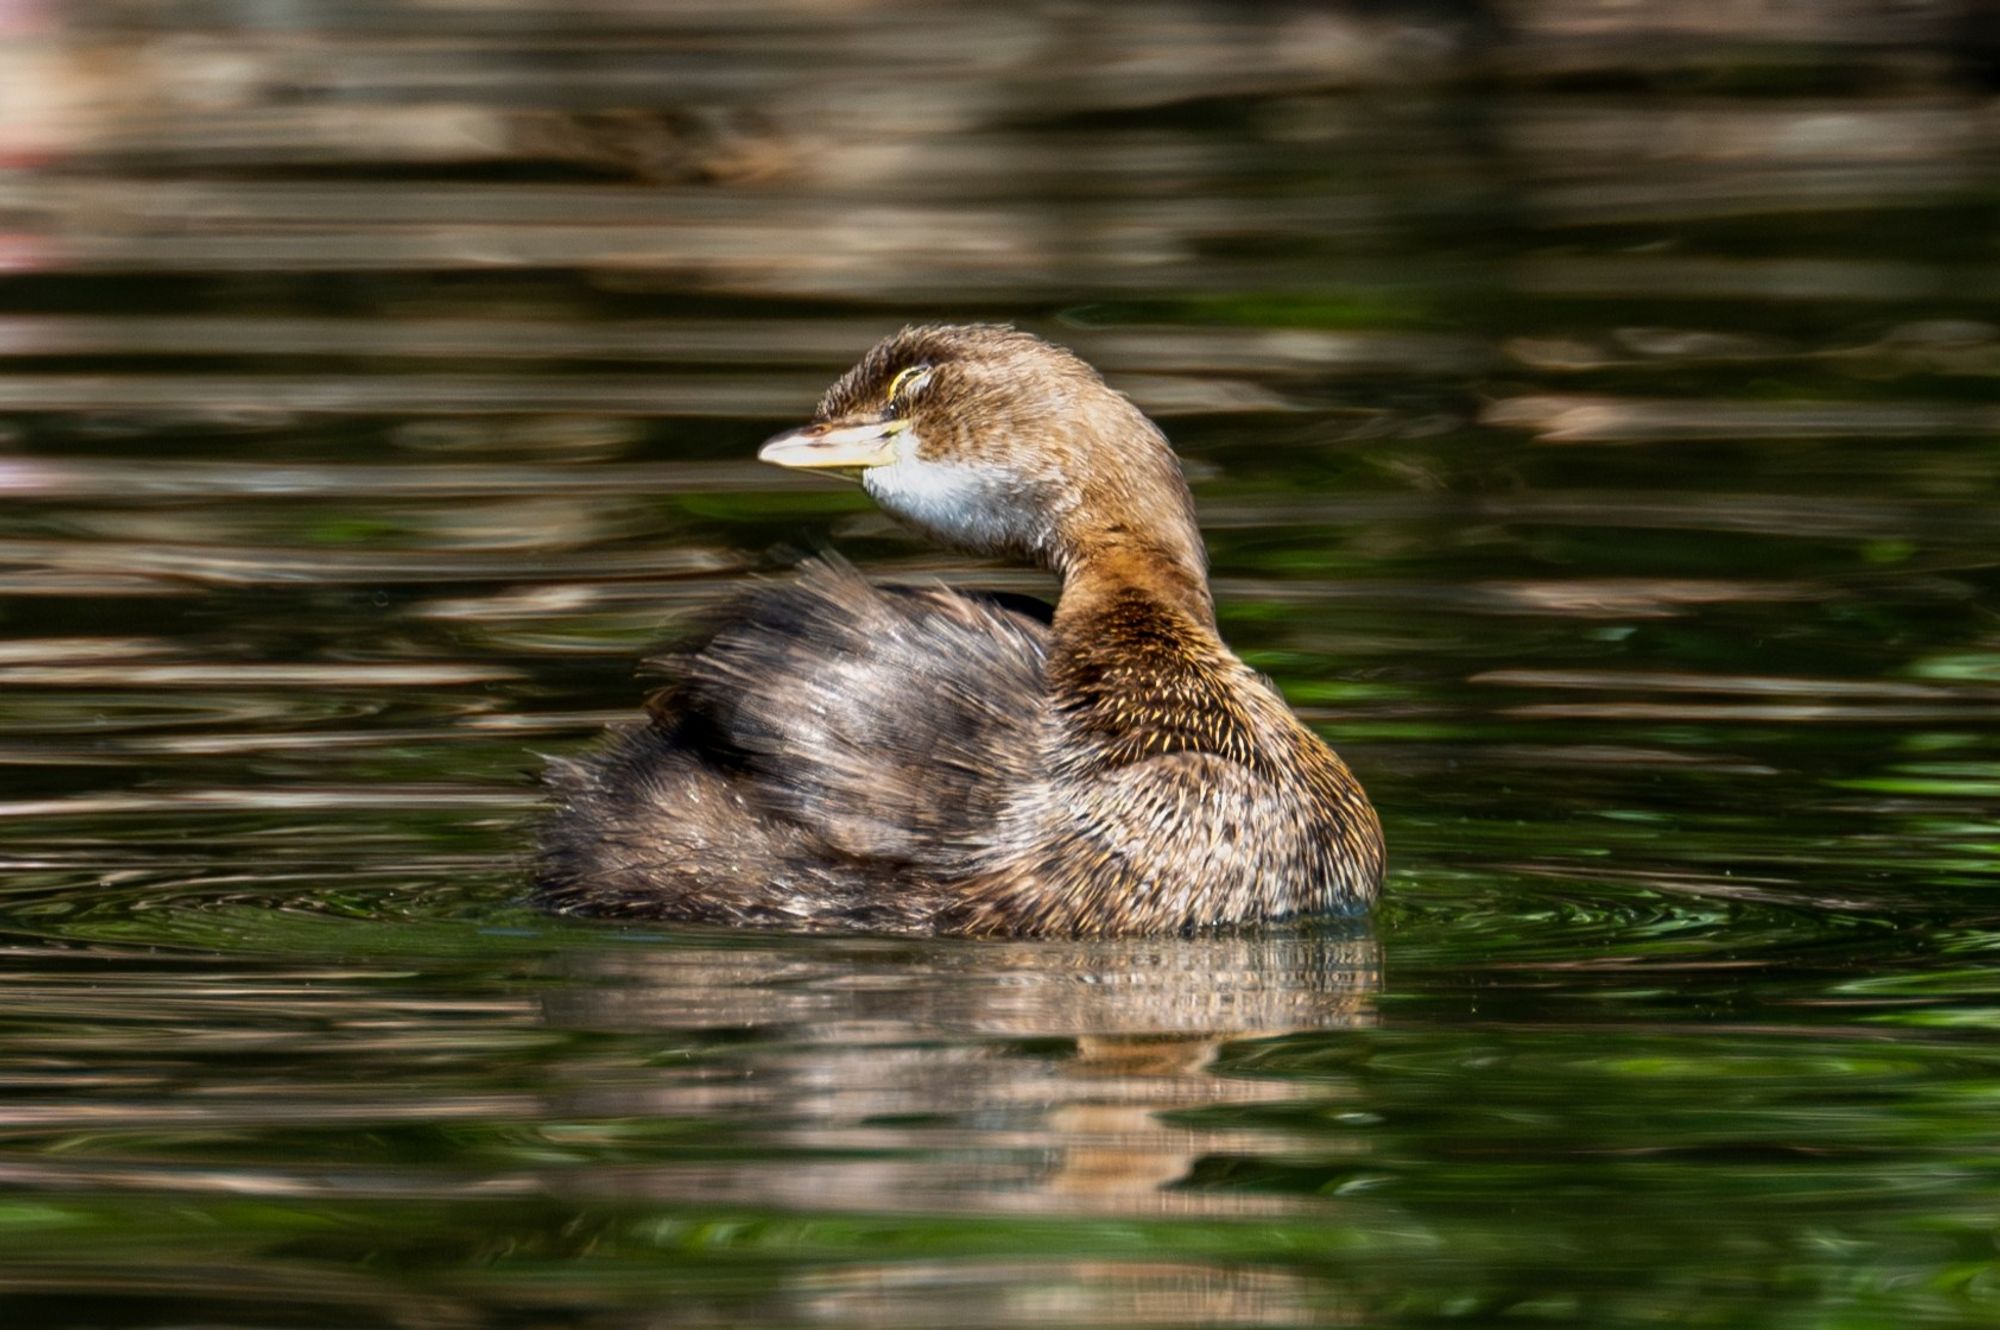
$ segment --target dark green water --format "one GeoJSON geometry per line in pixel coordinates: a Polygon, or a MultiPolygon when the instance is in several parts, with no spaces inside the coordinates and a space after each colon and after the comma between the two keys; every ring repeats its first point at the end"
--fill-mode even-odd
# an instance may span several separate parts
{"type": "Polygon", "coordinates": [[[1975,1326],[2000,1316],[2000,211],[1991,52],[1969,6],[1625,7],[1225,6],[408,5],[0,7],[0,652],[0,1317],[7,1325],[135,1327],[1176,1326],[1975,1326]],[[759,468],[748,457],[875,338],[909,319],[1011,318],[1075,346],[1163,421],[1195,475],[1226,633],[1349,758],[1386,818],[1394,871],[1372,928],[1117,944],[952,944],[629,931],[545,920],[518,906],[538,752],[569,752],[637,703],[632,661],[693,612],[827,544],[877,574],[1046,591],[1030,574],[950,559],[895,533],[857,494],[759,468]]]}

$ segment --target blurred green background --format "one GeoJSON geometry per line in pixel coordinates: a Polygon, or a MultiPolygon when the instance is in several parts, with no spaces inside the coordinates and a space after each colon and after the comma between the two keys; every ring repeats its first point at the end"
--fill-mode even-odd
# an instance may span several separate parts
{"type": "Polygon", "coordinates": [[[0,1317],[8,1325],[118,1327],[1213,1326],[1984,1327],[2000,1316],[2000,611],[2000,23],[1981,0],[1502,0],[1080,3],[0,0],[0,1317]],[[545,920],[520,907],[540,752],[571,752],[638,704],[632,662],[695,612],[829,544],[875,574],[1049,593],[1039,576],[944,555],[901,534],[854,492],[775,473],[749,459],[876,338],[910,320],[1009,319],[1074,347],[1160,420],[1187,460],[1212,550],[1223,631],[1347,755],[1386,818],[1393,875],[1372,926],[1115,944],[949,944],[626,930],[545,920]]]}

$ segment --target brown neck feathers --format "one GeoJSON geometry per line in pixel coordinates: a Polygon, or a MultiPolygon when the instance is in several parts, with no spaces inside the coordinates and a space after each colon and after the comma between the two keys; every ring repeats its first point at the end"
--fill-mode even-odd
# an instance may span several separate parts
{"type": "Polygon", "coordinates": [[[1201,571],[1157,548],[1110,543],[1085,552],[1066,572],[1063,593],[1056,612],[1049,668],[1050,692],[1076,743],[1073,751],[1091,767],[1111,767],[1175,752],[1208,752],[1247,762],[1253,758],[1248,725],[1234,687],[1235,662],[1216,634],[1210,597],[1201,571]]]}

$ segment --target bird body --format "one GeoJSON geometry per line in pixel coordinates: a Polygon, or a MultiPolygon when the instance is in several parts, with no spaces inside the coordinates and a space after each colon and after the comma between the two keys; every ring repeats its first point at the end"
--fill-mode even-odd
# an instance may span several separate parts
{"type": "Polygon", "coordinates": [[[1156,427],[1077,358],[1021,332],[977,326],[909,329],[875,348],[823,400],[815,423],[768,442],[761,456],[779,464],[854,473],[881,505],[918,530],[962,549],[1025,559],[1056,571],[1063,589],[1049,622],[1001,600],[932,587],[874,587],[840,562],[815,562],[792,581],[759,587],[661,665],[672,682],[652,699],[647,720],[614,732],[593,754],[551,766],[557,809],[543,830],[538,894],[548,908],[590,914],[813,929],[1026,936],[1162,933],[1366,909],[1378,889],[1384,855],[1377,818],[1349,769],[1219,637],[1207,586],[1205,557],[1178,462],[1156,427]]]}

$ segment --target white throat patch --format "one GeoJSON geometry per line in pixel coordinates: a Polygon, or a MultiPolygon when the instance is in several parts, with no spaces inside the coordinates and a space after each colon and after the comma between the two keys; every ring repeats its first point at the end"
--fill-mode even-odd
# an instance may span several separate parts
{"type": "Polygon", "coordinates": [[[952,545],[995,552],[1036,548],[1041,544],[1040,521],[1029,498],[1020,492],[1018,479],[999,467],[921,459],[917,455],[919,440],[907,431],[899,440],[895,461],[866,470],[861,484],[885,510],[952,545]]]}

